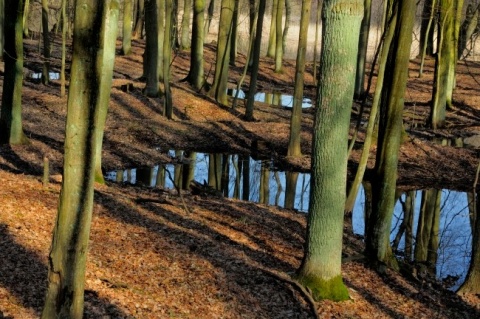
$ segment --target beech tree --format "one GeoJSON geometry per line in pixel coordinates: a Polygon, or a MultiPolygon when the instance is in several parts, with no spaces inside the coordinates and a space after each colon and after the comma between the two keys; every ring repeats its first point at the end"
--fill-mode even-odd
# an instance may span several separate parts
{"type": "Polygon", "coordinates": [[[200,90],[203,86],[205,81],[204,76],[204,65],[203,52],[204,36],[203,28],[205,19],[204,15],[205,7],[205,0],[194,0],[192,33],[190,59],[190,68],[189,73],[186,79],[195,89],[200,90]]]}
{"type": "Polygon", "coordinates": [[[372,181],[372,212],[367,226],[366,239],[366,254],[375,264],[378,271],[383,271],[385,266],[397,267],[390,244],[390,237],[391,224],[396,197],[396,186],[398,155],[402,137],[403,127],[402,119],[404,104],[404,97],[408,74],[408,68],[413,27],[415,16],[415,0],[393,1],[392,13],[394,14],[391,27],[395,30],[394,38],[390,47],[387,61],[390,72],[386,72],[382,93],[378,133],[377,151],[374,172],[374,177],[372,181]]]}
{"type": "Polygon", "coordinates": [[[133,8],[133,0],[124,0],[123,11],[123,24],[122,35],[123,33],[122,40],[122,54],[125,55],[130,55],[131,53],[132,26],[133,8]]]}
{"type": "Polygon", "coordinates": [[[111,87],[104,85],[103,81],[110,81],[103,75],[112,72],[115,54],[115,37],[110,36],[116,33],[119,11],[119,0],[77,0],[75,7],[72,68],[67,110],[63,180],[57,216],[49,257],[48,287],[41,319],[62,318],[83,318],[85,270],[93,205],[95,152],[99,134],[100,109],[105,106],[100,103],[108,103],[111,87]]]}
{"type": "Polygon", "coordinates": [[[0,113],[0,143],[13,144],[24,144],[28,143],[28,139],[24,133],[22,119],[22,104],[23,70],[23,21],[25,4],[24,0],[5,0],[5,18],[4,31],[5,43],[3,57],[5,66],[3,87],[2,102],[0,113]]]}
{"type": "Polygon", "coordinates": [[[312,146],[311,181],[310,200],[305,251],[301,266],[296,275],[299,282],[310,289],[315,299],[348,300],[348,292],[343,282],[341,271],[342,243],[348,152],[348,134],[355,76],[355,69],[360,26],[363,15],[363,0],[325,0],[323,6],[323,14],[322,23],[323,27],[320,76],[318,88],[312,146]]]}

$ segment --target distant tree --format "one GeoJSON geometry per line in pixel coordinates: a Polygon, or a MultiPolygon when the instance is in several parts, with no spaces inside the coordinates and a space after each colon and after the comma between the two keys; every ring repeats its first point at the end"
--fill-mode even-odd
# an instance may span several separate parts
{"type": "Polygon", "coordinates": [[[245,114],[245,120],[250,121],[254,120],[253,111],[254,103],[257,86],[256,86],[258,74],[262,35],[264,16],[266,4],[266,0],[259,0],[258,11],[258,16],[256,29],[255,34],[255,39],[253,49],[252,64],[250,76],[250,82],[247,99],[245,114]]]}
{"type": "Polygon", "coordinates": [[[238,9],[239,4],[239,0],[236,0],[235,2],[233,14],[232,19],[232,29],[230,39],[231,43],[229,64],[233,66],[235,66],[238,48],[238,31],[239,7],[238,9]]]}
{"type": "Polygon", "coordinates": [[[302,110],[304,86],[305,60],[306,55],[308,32],[308,28],[310,20],[311,0],[303,0],[302,5],[298,45],[296,63],[294,85],[294,91],[293,106],[290,124],[290,133],[287,156],[297,157],[301,156],[301,130],[302,110]]]}
{"type": "Polygon", "coordinates": [[[48,4],[48,0],[42,0],[42,29],[44,45],[43,48],[43,53],[44,59],[42,75],[42,84],[48,84],[50,80],[50,38],[48,20],[49,22],[48,13],[49,9],[48,4]]]}
{"type": "Polygon", "coordinates": [[[421,60],[419,72],[419,77],[423,76],[423,72],[424,62],[427,55],[433,55],[433,44],[434,28],[432,28],[433,21],[435,17],[435,13],[437,12],[437,0],[426,0],[424,4],[420,34],[420,58],[421,60]]]}
{"type": "Polygon", "coordinates": [[[25,144],[29,142],[23,130],[22,117],[23,57],[23,21],[25,2],[22,0],[5,0],[5,23],[4,30],[5,44],[3,56],[4,62],[4,79],[3,86],[2,103],[0,111],[0,143],[5,144],[25,144]]]}
{"type": "Polygon", "coordinates": [[[404,97],[408,75],[408,69],[413,27],[415,15],[415,0],[400,0],[393,3],[392,11],[394,15],[391,27],[394,27],[395,34],[389,50],[387,68],[391,71],[386,73],[382,93],[378,131],[377,153],[372,184],[372,212],[367,226],[366,239],[366,254],[372,260],[379,271],[384,271],[385,267],[396,267],[397,265],[390,246],[390,236],[391,224],[396,197],[396,186],[398,155],[402,138],[403,126],[402,118],[404,105],[404,97]]]}
{"type": "Polygon", "coordinates": [[[464,52],[467,47],[467,43],[478,28],[480,9],[480,4],[477,4],[475,8],[474,8],[472,3],[469,3],[468,5],[465,19],[461,26],[460,31],[458,45],[458,50],[457,55],[458,59],[461,59],[464,52]]]}
{"type": "Polygon", "coordinates": [[[231,43],[230,39],[232,28],[232,18],[236,0],[222,0],[221,5],[220,22],[218,36],[216,58],[214,82],[208,93],[211,97],[214,97],[217,102],[224,105],[228,105],[227,92],[227,83],[228,79],[229,63],[231,43]]]}
{"type": "Polygon", "coordinates": [[[133,8],[133,0],[124,0],[123,13],[123,27],[122,32],[123,30],[122,43],[122,54],[125,55],[130,55],[131,53],[132,26],[133,8]]]}
{"type": "Polygon", "coordinates": [[[279,2],[279,0],[272,0],[272,8],[270,18],[271,16],[269,35],[268,42],[267,57],[275,58],[276,44],[276,22],[277,10],[279,2]]]}
{"type": "Polygon", "coordinates": [[[164,95],[164,114],[168,119],[172,119],[173,115],[173,104],[171,91],[170,84],[170,68],[172,57],[172,39],[170,35],[172,34],[173,23],[173,19],[172,17],[174,13],[173,8],[174,10],[173,1],[171,0],[165,0],[165,25],[163,47],[163,73],[164,95]]]}
{"type": "Polygon", "coordinates": [[[62,48],[61,65],[60,80],[61,84],[60,95],[62,97],[64,97],[66,93],[66,79],[65,75],[66,63],[66,43],[68,24],[68,17],[67,12],[68,0],[62,0],[61,9],[62,32],[62,48]]]}
{"type": "Polygon", "coordinates": [[[297,280],[312,291],[313,297],[317,300],[322,299],[343,300],[348,299],[348,292],[343,282],[341,271],[342,243],[348,153],[347,151],[349,127],[355,76],[355,69],[360,27],[363,15],[363,0],[325,0],[323,4],[323,26],[320,77],[317,93],[316,109],[313,132],[312,151],[310,200],[305,251],[302,263],[296,275],[297,280]]]}
{"type": "Polygon", "coordinates": [[[85,270],[93,205],[95,152],[99,134],[99,114],[101,107],[100,102],[109,103],[110,86],[105,86],[102,81],[112,81],[100,75],[112,72],[115,53],[115,37],[109,36],[116,33],[119,11],[119,2],[115,0],[76,0],[75,12],[72,69],[72,80],[70,84],[67,111],[63,178],[57,217],[49,257],[48,287],[41,319],[62,318],[83,319],[85,270]]]}
{"type": "Polygon", "coordinates": [[[190,43],[191,43],[189,38],[190,34],[190,25],[192,10],[192,0],[184,0],[184,9],[182,17],[181,31],[180,48],[182,50],[186,50],[190,48],[190,43]]]}
{"type": "Polygon", "coordinates": [[[209,5],[207,9],[207,17],[205,21],[204,32],[204,38],[205,40],[210,31],[211,22],[213,18],[215,4],[215,0],[210,0],[209,5]]]}
{"type": "Polygon", "coordinates": [[[158,62],[159,51],[158,34],[158,11],[157,13],[158,0],[145,0],[145,26],[146,40],[144,58],[144,75],[146,79],[146,85],[144,91],[145,95],[152,97],[157,97],[160,93],[158,62]]]}
{"type": "Polygon", "coordinates": [[[285,0],[285,22],[282,35],[282,51],[286,53],[288,35],[290,26],[291,19],[292,7],[291,0],[285,0]]]}
{"type": "Polygon", "coordinates": [[[435,71],[431,110],[429,121],[430,126],[435,129],[445,126],[446,110],[452,108],[453,96],[453,92],[455,84],[455,73],[457,58],[458,35],[460,27],[460,20],[463,4],[463,0],[440,0],[439,5],[439,36],[438,51],[436,55],[435,71]]]}
{"type": "Polygon", "coordinates": [[[365,86],[364,82],[365,76],[365,70],[369,35],[371,15],[371,10],[372,0],[364,0],[364,16],[362,22],[360,34],[358,54],[357,57],[357,65],[355,83],[354,98],[362,98],[365,93],[365,86]]]}
{"type": "Polygon", "coordinates": [[[204,75],[204,63],[203,54],[204,34],[203,30],[204,22],[205,0],[194,0],[194,11],[193,18],[191,46],[190,57],[190,68],[189,73],[186,79],[195,89],[199,90],[203,87],[205,82],[204,75]]]}
{"type": "Polygon", "coordinates": [[[276,32],[276,36],[275,37],[276,41],[275,56],[275,72],[282,72],[283,68],[283,14],[286,0],[278,0],[277,10],[275,18],[276,24],[275,28],[276,32]]]}
{"type": "Polygon", "coordinates": [[[144,27],[145,17],[145,0],[135,0],[137,9],[136,10],[137,14],[135,18],[135,26],[133,30],[132,37],[134,39],[140,39],[142,36],[142,32],[144,27]]]}

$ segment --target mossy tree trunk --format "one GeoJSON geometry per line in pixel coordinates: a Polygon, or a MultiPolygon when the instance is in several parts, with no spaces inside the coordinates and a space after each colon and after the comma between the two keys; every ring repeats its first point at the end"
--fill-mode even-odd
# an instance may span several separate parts
{"type": "Polygon", "coordinates": [[[190,48],[190,43],[191,43],[189,38],[190,34],[190,24],[192,12],[192,0],[184,0],[184,9],[182,19],[181,30],[180,49],[182,50],[186,50],[190,48]]]}
{"type": "Polygon", "coordinates": [[[245,114],[245,120],[250,121],[254,120],[253,112],[254,104],[254,100],[257,88],[256,86],[257,82],[259,67],[259,62],[260,56],[263,25],[266,4],[266,0],[259,0],[257,26],[256,25],[255,39],[253,47],[252,63],[250,75],[250,83],[249,87],[247,100],[245,114]]]}
{"type": "Polygon", "coordinates": [[[394,38],[390,48],[386,67],[392,71],[386,73],[382,93],[378,133],[377,153],[372,184],[373,195],[372,200],[372,215],[367,226],[366,241],[366,254],[376,264],[378,271],[383,271],[385,266],[396,268],[397,264],[392,253],[389,239],[394,207],[396,200],[396,185],[398,156],[403,129],[402,119],[404,104],[404,97],[408,75],[408,69],[413,28],[415,16],[415,0],[402,0],[395,3],[396,9],[392,10],[398,15],[394,38]]]}
{"type": "Polygon", "coordinates": [[[110,36],[117,27],[119,4],[116,0],[99,1],[93,0],[77,0],[75,9],[72,72],[67,109],[64,166],[62,187],[49,258],[48,288],[42,315],[42,319],[61,318],[83,318],[85,270],[93,205],[95,152],[99,134],[100,109],[106,107],[99,102],[108,103],[111,86],[104,86],[102,82],[105,78],[104,74],[112,73],[115,51],[114,40],[110,36]],[[101,87],[107,87],[102,92],[101,87]]]}
{"type": "Polygon", "coordinates": [[[4,61],[4,78],[2,99],[2,103],[0,113],[0,143],[5,144],[25,144],[29,142],[23,130],[22,117],[22,98],[23,76],[23,16],[25,4],[24,0],[5,0],[5,23],[4,28],[5,46],[3,55],[4,61]]]}
{"type": "Polygon", "coordinates": [[[310,22],[311,0],[302,0],[302,6],[298,46],[296,62],[295,77],[294,81],[295,85],[294,87],[293,106],[290,124],[290,133],[287,156],[298,157],[302,155],[301,148],[301,131],[302,109],[304,86],[305,60],[307,46],[308,28],[310,22]]]}
{"type": "Polygon", "coordinates": [[[342,280],[341,267],[343,223],[346,186],[348,133],[354,86],[356,60],[360,27],[363,15],[363,0],[326,0],[323,5],[322,61],[317,96],[312,148],[311,185],[305,254],[296,276],[299,282],[310,289],[316,300],[322,299],[343,300],[348,299],[348,292],[342,280]]]}
{"type": "Polygon", "coordinates": [[[122,32],[122,55],[130,55],[132,51],[131,49],[132,31],[133,6],[133,0],[124,0],[123,9],[123,27],[122,32]]]}
{"type": "Polygon", "coordinates": [[[457,50],[459,27],[460,23],[459,10],[461,14],[463,0],[440,0],[439,13],[439,48],[436,57],[434,84],[432,99],[431,111],[429,119],[430,126],[434,129],[440,128],[445,126],[446,110],[452,108],[453,96],[453,92],[455,84],[455,72],[457,57],[457,50]]]}
{"type": "Polygon", "coordinates": [[[203,28],[205,20],[204,14],[205,8],[205,0],[194,0],[194,11],[193,16],[192,35],[190,57],[190,68],[187,80],[195,89],[200,90],[203,88],[205,82],[204,75],[203,48],[204,50],[204,35],[203,28]]]}
{"type": "Polygon", "coordinates": [[[228,105],[227,92],[227,88],[229,65],[231,42],[232,22],[234,9],[236,0],[222,0],[221,4],[221,8],[218,37],[214,81],[208,94],[212,97],[219,103],[223,105],[228,105]]]}

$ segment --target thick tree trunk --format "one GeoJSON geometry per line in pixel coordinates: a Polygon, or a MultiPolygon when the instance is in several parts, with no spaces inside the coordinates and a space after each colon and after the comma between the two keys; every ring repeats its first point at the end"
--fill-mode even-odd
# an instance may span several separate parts
{"type": "Polygon", "coordinates": [[[363,0],[350,1],[340,0],[326,0],[323,5],[323,22],[322,53],[319,85],[312,146],[311,186],[305,254],[296,277],[301,284],[311,289],[314,299],[322,299],[343,300],[348,299],[348,292],[343,283],[341,272],[341,262],[343,223],[346,184],[348,132],[354,85],[355,69],[360,26],[363,15],[363,0]]]}
{"type": "Polygon", "coordinates": [[[111,86],[104,86],[101,74],[112,72],[115,51],[114,38],[109,37],[117,27],[119,4],[116,0],[99,1],[91,0],[77,0],[76,5],[73,50],[72,72],[67,109],[64,167],[63,179],[57,218],[49,258],[48,290],[42,315],[42,319],[61,318],[83,318],[85,268],[93,205],[95,152],[99,134],[100,108],[105,107],[98,102],[108,103],[111,86]],[[102,87],[108,88],[101,92],[102,87]]]}
{"type": "Polygon", "coordinates": [[[0,115],[0,143],[5,144],[25,144],[29,142],[23,131],[22,116],[22,98],[23,76],[23,13],[25,4],[23,0],[6,0],[5,3],[5,50],[3,54],[5,67],[2,100],[0,115]]]}
{"type": "Polygon", "coordinates": [[[272,5],[271,18],[269,35],[268,42],[267,57],[269,57],[274,58],[276,54],[276,33],[277,35],[276,26],[276,18],[278,9],[279,1],[281,0],[272,0],[272,5]]]}
{"type": "Polygon", "coordinates": [[[296,190],[299,173],[295,172],[287,171],[286,174],[286,183],[285,200],[284,207],[288,209],[293,209],[295,204],[296,190]]]}

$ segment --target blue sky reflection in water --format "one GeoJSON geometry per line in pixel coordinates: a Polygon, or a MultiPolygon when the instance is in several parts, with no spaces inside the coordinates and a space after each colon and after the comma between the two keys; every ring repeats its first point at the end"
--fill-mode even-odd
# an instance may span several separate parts
{"type": "MultiPolygon", "coordinates": [[[[457,288],[464,278],[468,269],[470,259],[472,234],[469,217],[467,193],[448,190],[442,190],[441,199],[441,208],[437,270],[437,278],[444,278],[448,276],[459,276],[460,279],[452,289],[457,288]]],[[[272,205],[285,206],[286,172],[274,170],[274,165],[269,161],[259,161],[249,158],[250,166],[250,187],[249,200],[253,202],[259,202],[260,196],[260,185],[262,165],[269,170],[268,204],[272,205]]],[[[310,185],[310,173],[299,173],[296,188],[294,207],[299,211],[308,212],[308,208],[310,185]]],[[[353,229],[356,234],[364,235],[364,211],[365,195],[362,187],[359,193],[355,205],[353,215],[353,229]]],[[[194,179],[201,183],[208,180],[209,154],[203,153],[197,153],[196,157],[194,179]]],[[[229,181],[228,196],[233,198],[236,181],[236,171],[231,160],[238,160],[238,155],[230,155],[229,160],[229,181]]],[[[402,205],[397,201],[394,213],[391,236],[392,241],[397,233],[403,217],[402,205]]],[[[416,234],[421,202],[421,190],[416,192],[413,237],[416,234]]],[[[137,184],[137,169],[123,171],[123,182],[137,184]]],[[[165,188],[175,188],[169,175],[174,178],[174,164],[166,164],[166,168],[171,174],[165,174],[165,188]]],[[[158,166],[150,169],[148,174],[149,186],[154,187],[157,179],[158,166]]],[[[106,178],[115,181],[117,172],[108,172],[106,178]]],[[[399,251],[404,248],[404,235],[399,245],[399,251]]],[[[175,151],[170,151],[169,155],[175,159],[175,151]]],[[[242,194],[242,181],[240,181],[240,194],[242,194]]],[[[402,195],[402,200],[405,200],[405,195],[402,195]]]]}

